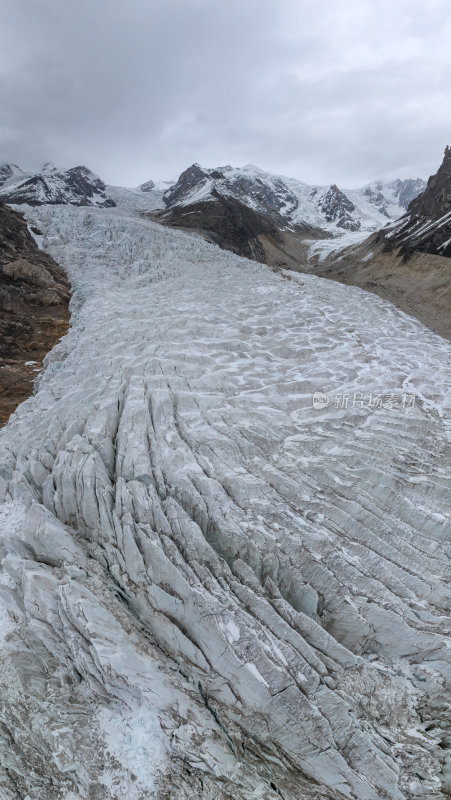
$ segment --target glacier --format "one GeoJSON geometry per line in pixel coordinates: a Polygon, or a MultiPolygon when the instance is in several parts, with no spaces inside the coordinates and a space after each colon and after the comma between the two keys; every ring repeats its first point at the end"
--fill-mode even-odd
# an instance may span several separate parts
{"type": "Polygon", "coordinates": [[[449,475],[450,344],[376,295],[309,275],[276,271],[221,250],[195,236],[159,226],[134,212],[131,198],[122,206],[113,209],[60,206],[21,207],[29,223],[40,230],[43,246],[65,269],[73,288],[71,330],[48,355],[33,396],[23,403],[0,432],[0,679],[0,782],[2,799],[51,800],[223,800],[232,797],[248,800],[444,798],[451,788],[446,682],[449,678],[447,554],[449,475]],[[312,407],[315,392],[327,394],[328,405],[312,407]],[[382,397],[380,404],[356,399],[382,397]]]}

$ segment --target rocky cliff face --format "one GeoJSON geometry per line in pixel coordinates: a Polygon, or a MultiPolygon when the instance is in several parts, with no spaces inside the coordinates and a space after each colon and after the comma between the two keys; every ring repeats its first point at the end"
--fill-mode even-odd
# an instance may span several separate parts
{"type": "Polygon", "coordinates": [[[31,393],[36,372],[44,356],[67,330],[69,319],[68,305],[69,297],[69,285],[64,272],[51,257],[39,249],[21,215],[0,203],[0,424],[4,423],[16,406],[31,393]]]}
{"type": "Polygon", "coordinates": [[[427,217],[432,220],[438,220],[451,211],[451,149],[448,145],[445,150],[443,161],[437,173],[429,178],[425,191],[413,200],[408,206],[408,210],[411,215],[427,217]]]}
{"type": "Polygon", "coordinates": [[[367,187],[364,192],[365,196],[385,217],[389,218],[389,214],[387,210],[387,200],[382,193],[380,185],[376,185],[375,187],[367,187]]]}
{"type": "Polygon", "coordinates": [[[425,191],[410,202],[406,214],[391,228],[381,234],[389,250],[400,246],[406,256],[415,251],[442,256],[451,257],[451,149],[446,147],[443,161],[437,173],[429,178],[425,191]]]}
{"type": "Polygon", "coordinates": [[[280,241],[282,235],[270,218],[255,212],[235,199],[215,193],[213,202],[200,201],[187,208],[177,206],[169,213],[161,214],[158,218],[165,223],[175,227],[191,229],[203,233],[206,239],[217,244],[222,248],[229,250],[245,257],[262,262],[266,261],[264,248],[259,239],[260,235],[265,234],[271,237],[276,241],[280,241]]]}
{"type": "Polygon", "coordinates": [[[65,171],[57,171],[53,165],[49,163],[43,166],[42,172],[28,174],[15,165],[6,164],[0,167],[0,200],[7,203],[35,205],[48,204],[68,204],[82,206],[113,207],[116,203],[106,195],[106,185],[101,179],[87,168],[83,166],[74,167],[65,171]]]}
{"type": "Polygon", "coordinates": [[[395,197],[398,199],[399,205],[407,210],[408,204],[424,191],[426,187],[426,181],[418,178],[416,179],[412,179],[398,180],[394,181],[392,185],[395,197]]]}
{"type": "MultiPolygon", "coordinates": [[[[165,206],[170,207],[179,202],[185,202],[190,199],[190,193],[195,189],[200,190],[210,178],[213,178],[213,171],[203,170],[199,164],[193,164],[181,173],[176,183],[168,189],[164,196],[165,206]]],[[[223,177],[223,173],[215,172],[223,177]]]]}
{"type": "Polygon", "coordinates": [[[327,222],[335,222],[338,227],[351,231],[356,231],[360,229],[361,225],[360,221],[351,216],[356,209],[354,205],[344,193],[335,185],[331,185],[327,192],[318,199],[318,204],[321,210],[324,214],[327,222]]]}
{"type": "Polygon", "coordinates": [[[149,180],[140,185],[139,188],[142,192],[152,192],[155,188],[156,183],[152,180],[149,180]]]}
{"type": "Polygon", "coordinates": [[[178,205],[191,205],[201,199],[209,200],[219,194],[224,197],[231,197],[256,212],[274,218],[274,222],[280,227],[290,226],[290,215],[298,208],[298,200],[295,194],[280,178],[265,175],[254,168],[246,168],[242,170],[235,170],[230,166],[209,170],[203,169],[199,164],[194,164],[181,174],[176,184],[165,193],[164,200],[167,208],[171,209],[178,205]]]}

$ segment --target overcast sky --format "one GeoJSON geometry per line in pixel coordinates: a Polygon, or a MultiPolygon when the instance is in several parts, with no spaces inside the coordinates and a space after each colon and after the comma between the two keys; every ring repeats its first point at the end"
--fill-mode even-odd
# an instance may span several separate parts
{"type": "Polygon", "coordinates": [[[428,176],[438,168],[445,144],[451,144],[451,0],[146,0],[0,0],[0,163],[11,161],[36,169],[49,159],[62,168],[84,163],[108,182],[133,186],[151,178],[173,178],[196,160],[205,166],[252,164],[311,183],[334,183],[351,188],[379,178],[428,176]]]}

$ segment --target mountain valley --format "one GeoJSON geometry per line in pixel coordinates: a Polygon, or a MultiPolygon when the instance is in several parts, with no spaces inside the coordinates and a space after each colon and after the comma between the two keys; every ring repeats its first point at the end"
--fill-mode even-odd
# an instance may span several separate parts
{"type": "Polygon", "coordinates": [[[7,323],[0,346],[21,362],[44,359],[32,391],[0,430],[0,800],[434,800],[445,800],[451,792],[449,593],[450,384],[448,216],[449,150],[436,177],[372,184],[359,190],[309,186],[250,167],[206,169],[192,164],[174,183],[148,181],[135,189],[108,186],[86,168],[24,172],[12,164],[0,167],[0,205],[0,296],[7,323]],[[38,354],[31,345],[43,331],[41,315],[61,320],[38,354]],[[35,317],[33,303],[38,293],[46,303],[35,317]],[[31,336],[19,337],[27,319],[31,336]]]}

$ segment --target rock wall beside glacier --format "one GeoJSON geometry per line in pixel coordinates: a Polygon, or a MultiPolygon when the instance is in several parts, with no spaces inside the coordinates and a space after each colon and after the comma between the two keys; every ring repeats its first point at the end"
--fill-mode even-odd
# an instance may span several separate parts
{"type": "Polygon", "coordinates": [[[52,258],[40,249],[20,214],[0,203],[0,425],[4,423],[18,404],[32,392],[34,378],[44,356],[67,330],[69,319],[68,305],[70,296],[70,288],[65,273],[52,258]]]}

